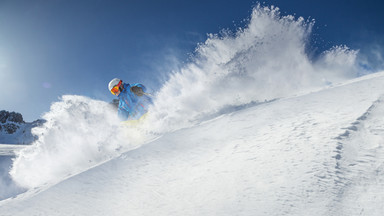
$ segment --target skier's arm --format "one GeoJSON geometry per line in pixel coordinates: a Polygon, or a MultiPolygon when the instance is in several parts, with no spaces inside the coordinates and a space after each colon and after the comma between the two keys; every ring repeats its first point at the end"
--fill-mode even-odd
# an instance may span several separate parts
{"type": "Polygon", "coordinates": [[[133,85],[130,89],[135,95],[139,96],[143,96],[145,94],[145,90],[146,90],[145,86],[141,84],[137,84],[133,85]]]}

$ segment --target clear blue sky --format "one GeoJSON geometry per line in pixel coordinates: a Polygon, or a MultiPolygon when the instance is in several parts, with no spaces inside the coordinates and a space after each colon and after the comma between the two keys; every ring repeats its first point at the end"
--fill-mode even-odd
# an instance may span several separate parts
{"type": "MultiPolygon", "coordinates": [[[[217,33],[223,28],[235,29],[244,25],[243,19],[248,18],[256,1],[246,0],[195,0],[191,1],[173,0],[128,0],[124,1],[112,0],[0,0],[0,109],[22,113],[26,121],[32,121],[40,117],[43,112],[49,111],[50,104],[64,94],[83,95],[110,102],[114,97],[107,91],[107,83],[116,76],[130,83],[140,82],[154,90],[158,89],[171,69],[182,64],[195,49],[197,44],[205,41],[207,33],[217,33]]],[[[274,5],[280,8],[283,15],[292,14],[316,20],[312,41],[314,47],[320,52],[332,46],[343,44],[370,54],[372,49],[379,50],[379,54],[383,55],[382,46],[384,45],[383,4],[380,0],[325,0],[319,1],[297,0],[265,0],[265,5],[274,5]]],[[[383,64],[377,53],[372,67],[379,67],[383,64]]]]}

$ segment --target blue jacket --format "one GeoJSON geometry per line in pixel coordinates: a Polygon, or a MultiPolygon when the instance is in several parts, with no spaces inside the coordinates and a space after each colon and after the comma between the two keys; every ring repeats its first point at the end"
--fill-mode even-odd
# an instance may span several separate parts
{"type": "Polygon", "coordinates": [[[119,100],[118,115],[120,119],[124,121],[127,120],[134,120],[139,119],[143,114],[147,113],[149,105],[152,104],[152,99],[148,96],[147,95],[139,96],[135,95],[130,89],[134,86],[141,87],[145,93],[146,89],[142,84],[137,84],[131,85],[127,83],[123,83],[123,88],[124,88],[118,96],[119,100]]]}

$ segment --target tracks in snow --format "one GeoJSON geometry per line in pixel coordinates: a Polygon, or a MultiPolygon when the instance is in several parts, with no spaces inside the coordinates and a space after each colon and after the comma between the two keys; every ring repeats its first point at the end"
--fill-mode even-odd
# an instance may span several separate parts
{"type": "Polygon", "coordinates": [[[384,94],[370,106],[365,113],[349,126],[345,128],[345,132],[335,138],[338,142],[336,147],[334,159],[336,160],[334,185],[336,193],[335,202],[331,204],[333,210],[338,209],[337,215],[350,215],[359,211],[360,215],[382,215],[384,212],[384,206],[380,209],[373,209],[368,206],[382,206],[379,204],[384,202],[384,196],[382,193],[384,190],[384,94]],[[378,204],[372,205],[372,201],[378,204]]]}

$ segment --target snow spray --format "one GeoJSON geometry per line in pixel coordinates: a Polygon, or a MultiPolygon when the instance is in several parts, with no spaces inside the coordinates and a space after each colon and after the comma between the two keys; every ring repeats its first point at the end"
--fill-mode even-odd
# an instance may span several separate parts
{"type": "MultiPolygon", "coordinates": [[[[277,7],[263,7],[259,5],[254,8],[246,26],[234,32],[224,30],[219,34],[210,34],[205,42],[197,46],[194,57],[180,69],[171,73],[168,79],[155,96],[154,105],[150,110],[150,114],[144,124],[137,126],[135,130],[161,134],[195,125],[229,107],[236,107],[256,102],[261,102],[294,95],[357,76],[357,71],[361,71],[357,62],[357,52],[345,46],[337,46],[325,52],[316,60],[311,60],[307,53],[310,36],[315,21],[291,16],[282,16],[277,7]]],[[[124,139],[120,132],[116,132],[119,124],[116,114],[107,110],[108,103],[80,96],[62,96],[62,100],[53,104],[50,111],[43,118],[48,121],[44,126],[33,131],[40,137],[35,143],[20,153],[14,161],[10,174],[16,183],[27,188],[39,187],[50,182],[56,182],[117,156],[122,152],[136,147],[143,143],[139,138],[124,139]]],[[[125,133],[138,134],[142,133],[135,131],[125,133]]]]}
{"type": "Polygon", "coordinates": [[[223,31],[219,34],[210,34],[205,43],[199,44],[192,61],[179,70],[171,74],[169,79],[163,86],[158,93],[152,117],[156,119],[152,124],[156,122],[158,131],[170,131],[190,126],[230,106],[234,107],[256,102],[262,102],[289,96],[316,89],[351,78],[356,77],[358,71],[362,71],[357,64],[357,51],[352,50],[345,46],[336,46],[320,55],[317,60],[311,60],[308,54],[310,34],[315,22],[301,17],[297,18],[291,15],[281,16],[278,7],[262,7],[258,5],[253,10],[247,26],[239,29],[235,32],[223,31]]]}
{"type": "Polygon", "coordinates": [[[124,128],[123,132],[117,114],[112,109],[111,105],[105,102],[91,99],[83,96],[65,95],[59,101],[52,104],[50,111],[42,117],[47,121],[42,127],[35,128],[32,132],[40,138],[30,146],[21,151],[14,160],[13,166],[10,173],[14,181],[19,185],[26,188],[32,188],[40,186],[44,184],[53,184],[63,179],[83,171],[117,156],[122,152],[136,147],[142,142],[137,138],[140,136],[127,136],[127,134],[139,134],[134,128],[124,128]]]}

